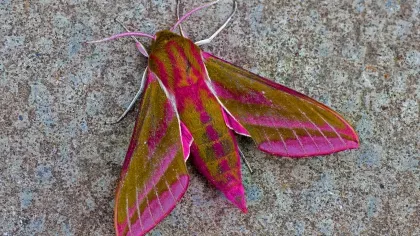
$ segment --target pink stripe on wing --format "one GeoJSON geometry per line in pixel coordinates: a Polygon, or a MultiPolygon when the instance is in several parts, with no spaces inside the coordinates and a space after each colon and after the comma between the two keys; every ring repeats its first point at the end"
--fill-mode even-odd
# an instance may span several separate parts
{"type": "MultiPolygon", "coordinates": [[[[167,101],[165,104],[164,111],[165,115],[164,116],[164,120],[160,120],[157,129],[153,130],[153,134],[148,137],[150,137],[147,141],[148,149],[148,153],[154,153],[157,146],[161,141],[162,139],[166,134],[167,129],[170,122],[174,119],[175,113],[171,104],[167,101]]],[[[151,156],[148,157],[151,158],[151,156]]]]}
{"type": "Polygon", "coordinates": [[[148,206],[144,210],[142,215],[132,227],[132,231],[137,233],[133,235],[144,234],[151,230],[154,226],[170,213],[175,206],[177,202],[184,194],[190,178],[186,175],[181,175],[176,182],[169,186],[170,188],[159,196],[159,200],[157,199],[150,201],[148,206]],[[142,230],[138,221],[141,221],[144,229],[142,230]],[[153,212],[153,217],[152,219],[148,211],[153,212]],[[161,205],[164,211],[163,212],[160,210],[161,205]],[[159,201],[161,204],[160,206],[159,201]]]}
{"type": "MultiPolygon", "coordinates": [[[[266,98],[263,92],[253,91],[253,93],[249,93],[249,89],[244,93],[237,94],[230,91],[220,84],[215,81],[212,81],[213,88],[218,97],[222,98],[223,99],[234,100],[238,102],[240,102],[244,104],[255,104],[259,105],[272,106],[273,104],[270,100],[266,98]]],[[[236,89],[240,90],[240,86],[236,89]]]]}
{"type": "MultiPolygon", "coordinates": [[[[159,181],[165,173],[171,163],[175,157],[177,153],[178,149],[177,145],[173,145],[175,146],[170,147],[166,153],[163,157],[162,160],[157,167],[159,169],[151,170],[149,171],[153,174],[150,178],[147,183],[146,182],[143,189],[142,189],[138,192],[136,192],[138,201],[138,202],[142,203],[145,198],[147,201],[147,195],[154,187],[159,181]]],[[[132,217],[136,210],[136,204],[133,205],[133,206],[129,208],[129,214],[130,218],[132,217]]]]}

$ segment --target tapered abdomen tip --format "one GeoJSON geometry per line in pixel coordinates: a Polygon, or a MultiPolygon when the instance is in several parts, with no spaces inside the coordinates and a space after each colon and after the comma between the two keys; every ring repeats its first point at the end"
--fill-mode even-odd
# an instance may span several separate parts
{"type": "Polygon", "coordinates": [[[247,209],[246,202],[245,193],[243,187],[241,187],[243,186],[232,189],[225,193],[226,198],[230,201],[236,206],[244,213],[247,213],[247,209]]]}

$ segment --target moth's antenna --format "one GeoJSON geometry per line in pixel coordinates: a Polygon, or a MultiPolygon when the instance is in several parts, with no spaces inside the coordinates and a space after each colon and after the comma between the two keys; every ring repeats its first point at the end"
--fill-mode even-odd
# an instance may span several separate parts
{"type": "Polygon", "coordinates": [[[235,13],[236,13],[237,7],[237,2],[234,0],[234,8],[232,12],[228,18],[219,29],[208,38],[203,40],[201,40],[197,42],[194,43],[198,46],[210,43],[227,25],[232,18],[235,13]]]}
{"type": "MultiPolygon", "coordinates": [[[[146,49],[145,49],[144,45],[140,42],[133,36],[130,37],[135,41],[135,43],[137,48],[140,52],[140,53],[146,57],[150,57],[149,56],[146,49]]],[[[116,18],[114,20],[122,26],[127,32],[131,32],[123,23],[116,18]]]]}
{"type": "MultiPolygon", "coordinates": [[[[177,20],[178,22],[180,18],[179,18],[180,2],[182,0],[177,0],[176,9],[177,20]]],[[[180,33],[182,37],[185,37],[185,35],[182,28],[181,24],[180,22],[179,27],[180,33]]]]}
{"type": "Polygon", "coordinates": [[[190,16],[195,12],[204,8],[206,8],[210,6],[215,4],[221,0],[217,0],[212,2],[211,2],[198,7],[194,9],[187,13],[178,20],[175,24],[175,25],[170,28],[170,31],[174,31],[175,28],[190,16]]]}
{"type": "Polygon", "coordinates": [[[245,157],[245,156],[240,148],[241,147],[238,147],[239,153],[241,157],[245,163],[251,174],[253,174],[253,170],[252,170],[250,165],[246,158],[245,157]]]}

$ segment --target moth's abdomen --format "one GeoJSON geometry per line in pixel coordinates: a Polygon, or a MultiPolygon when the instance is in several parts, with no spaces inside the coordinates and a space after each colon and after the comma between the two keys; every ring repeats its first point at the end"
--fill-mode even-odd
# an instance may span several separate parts
{"type": "Polygon", "coordinates": [[[180,108],[179,112],[181,120],[189,129],[194,139],[191,149],[191,158],[197,169],[217,188],[224,193],[229,200],[246,213],[246,204],[242,182],[240,166],[240,160],[236,141],[233,133],[225,124],[222,112],[222,108],[214,96],[206,86],[204,82],[200,82],[195,86],[190,87],[188,95],[178,102],[180,108]]]}

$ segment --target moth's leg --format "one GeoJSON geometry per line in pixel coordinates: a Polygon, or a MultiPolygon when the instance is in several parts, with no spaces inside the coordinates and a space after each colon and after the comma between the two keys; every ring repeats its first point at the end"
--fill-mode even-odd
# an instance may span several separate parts
{"type": "MultiPolygon", "coordinates": [[[[180,3],[181,0],[177,0],[176,9],[177,21],[179,21],[180,17],[179,18],[180,3]]],[[[182,37],[185,37],[185,33],[184,33],[182,28],[181,23],[179,23],[179,27],[180,33],[182,37]]]]}
{"type": "Polygon", "coordinates": [[[237,4],[235,0],[234,1],[234,9],[230,16],[228,18],[220,28],[208,38],[194,43],[198,46],[210,43],[227,25],[232,18],[235,13],[237,9],[237,4]]]}
{"type": "Polygon", "coordinates": [[[127,114],[132,108],[134,105],[136,101],[140,96],[143,92],[145,87],[146,80],[146,76],[148,68],[147,66],[143,73],[141,81],[140,88],[131,102],[128,107],[124,112],[116,121],[111,123],[111,124],[115,124],[121,121],[127,114]]]}
{"type": "Polygon", "coordinates": [[[245,157],[245,156],[241,150],[239,146],[238,147],[239,153],[241,157],[245,163],[251,174],[253,174],[253,170],[252,170],[250,165],[246,158],[245,157]]]}
{"type": "Polygon", "coordinates": [[[169,30],[173,32],[176,27],[177,27],[190,16],[195,12],[204,8],[206,8],[210,6],[215,4],[221,0],[218,0],[211,2],[198,7],[192,10],[181,17],[169,30]]]}
{"type": "MultiPolygon", "coordinates": [[[[144,45],[137,40],[138,39],[133,36],[130,37],[135,41],[135,43],[136,47],[141,54],[148,58],[149,56],[146,49],[145,49],[144,45]]],[[[116,18],[114,20],[122,26],[127,32],[131,32],[125,25],[116,18]]]]}

